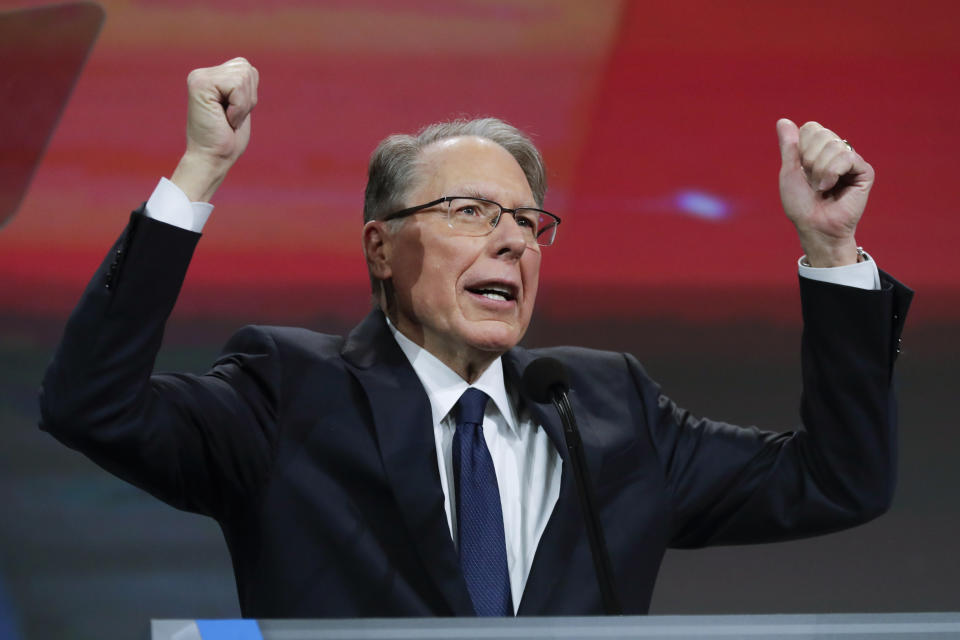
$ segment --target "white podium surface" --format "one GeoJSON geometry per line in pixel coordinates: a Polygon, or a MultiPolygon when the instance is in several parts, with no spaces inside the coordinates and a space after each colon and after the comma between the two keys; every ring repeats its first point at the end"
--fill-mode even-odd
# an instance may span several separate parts
{"type": "Polygon", "coordinates": [[[876,638],[884,640],[960,638],[960,612],[930,613],[838,614],[691,616],[555,617],[528,617],[511,619],[439,618],[298,620],[153,620],[152,625],[152,640],[363,640],[367,639],[410,640],[446,639],[469,640],[583,639],[624,640],[632,638],[674,640],[682,638],[771,640],[777,638],[822,640],[826,639],[861,640],[876,638]]]}

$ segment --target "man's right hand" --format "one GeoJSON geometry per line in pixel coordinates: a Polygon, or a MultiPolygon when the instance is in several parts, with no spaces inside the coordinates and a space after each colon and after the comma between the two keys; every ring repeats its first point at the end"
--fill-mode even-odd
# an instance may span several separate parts
{"type": "Polygon", "coordinates": [[[229,170],[246,148],[250,135],[250,114],[257,101],[258,72],[245,58],[234,58],[219,66],[192,70],[187,79],[188,90],[187,139],[186,151],[170,179],[194,202],[208,202],[229,170]]]}

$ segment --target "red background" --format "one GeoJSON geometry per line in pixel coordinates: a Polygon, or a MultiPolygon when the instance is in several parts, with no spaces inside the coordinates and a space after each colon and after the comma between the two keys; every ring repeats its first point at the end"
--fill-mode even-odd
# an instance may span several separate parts
{"type": "Polygon", "coordinates": [[[773,123],[781,116],[819,120],[849,140],[877,168],[878,180],[857,238],[884,268],[919,291],[912,323],[954,321],[960,318],[960,299],[954,245],[960,229],[953,192],[960,124],[957,118],[960,5],[950,2],[642,2],[392,1],[104,2],[108,20],[18,216],[0,234],[0,304],[8,313],[66,313],[130,211],[147,198],[159,176],[169,174],[182,151],[186,73],[243,54],[260,69],[262,81],[251,146],[214,200],[217,206],[189,275],[178,313],[190,315],[235,315],[243,320],[303,321],[321,314],[358,318],[367,305],[367,279],[360,251],[360,220],[367,155],[388,133],[413,131],[428,122],[457,116],[498,115],[531,133],[546,156],[551,186],[545,206],[564,218],[557,244],[546,251],[539,313],[562,318],[601,316],[764,319],[797,322],[795,261],[800,252],[794,231],[779,209],[776,178],[779,160],[773,123]],[[720,219],[698,217],[676,205],[676,195],[688,189],[699,192],[728,208],[720,219]]]}

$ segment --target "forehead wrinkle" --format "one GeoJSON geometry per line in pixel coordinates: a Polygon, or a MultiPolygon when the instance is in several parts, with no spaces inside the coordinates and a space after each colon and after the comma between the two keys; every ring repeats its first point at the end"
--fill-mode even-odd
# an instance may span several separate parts
{"type": "MultiPolygon", "coordinates": [[[[451,196],[464,196],[491,200],[509,208],[513,206],[534,208],[538,206],[533,198],[529,183],[523,170],[509,151],[494,141],[478,136],[468,135],[438,140],[422,148],[413,163],[416,175],[407,193],[427,189],[429,199],[451,196]],[[445,163],[445,153],[462,149],[464,144],[478,143],[480,154],[490,151],[499,154],[518,172],[508,180],[511,184],[505,187],[497,182],[485,180],[485,176],[475,170],[473,177],[461,176],[464,182],[455,187],[446,187],[439,183],[443,178],[445,163]],[[511,193],[513,185],[522,188],[525,193],[519,195],[519,200],[511,201],[511,193]],[[516,185],[512,184],[514,179],[519,179],[516,185]]],[[[407,203],[408,207],[419,203],[407,203]]]]}

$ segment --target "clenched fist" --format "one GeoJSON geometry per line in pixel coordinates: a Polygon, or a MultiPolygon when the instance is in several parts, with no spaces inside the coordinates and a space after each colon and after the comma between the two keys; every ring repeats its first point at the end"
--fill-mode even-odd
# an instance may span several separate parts
{"type": "Polygon", "coordinates": [[[873,168],[843,140],[836,134],[815,122],[808,122],[799,128],[791,121],[784,118],[776,122],[782,162],[779,178],[781,201],[787,216],[797,228],[803,249],[811,265],[815,267],[833,267],[857,262],[857,246],[854,236],[857,225],[864,211],[875,174],[873,168]]]}
{"type": "Polygon", "coordinates": [[[208,201],[221,183],[232,166],[244,151],[249,141],[251,124],[250,113],[256,104],[259,73],[245,58],[234,58],[219,66],[192,70],[187,78],[188,98],[186,151],[171,179],[193,201],[208,201]]]}

